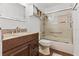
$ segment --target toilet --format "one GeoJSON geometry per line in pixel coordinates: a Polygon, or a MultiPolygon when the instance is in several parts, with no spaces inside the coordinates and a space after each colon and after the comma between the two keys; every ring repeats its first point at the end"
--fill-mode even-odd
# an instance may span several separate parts
{"type": "Polygon", "coordinates": [[[39,48],[39,52],[44,55],[50,55],[50,51],[51,41],[50,40],[42,39],[40,41],[39,39],[39,44],[40,44],[39,48]]]}
{"type": "Polygon", "coordinates": [[[39,44],[45,47],[50,47],[51,45],[51,41],[46,39],[41,39],[40,41],[39,39],[39,44]]]}

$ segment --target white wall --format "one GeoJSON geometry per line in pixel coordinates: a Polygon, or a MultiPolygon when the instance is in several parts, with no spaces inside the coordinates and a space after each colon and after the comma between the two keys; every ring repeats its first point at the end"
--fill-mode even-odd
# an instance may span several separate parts
{"type": "Polygon", "coordinates": [[[14,29],[18,26],[22,28],[25,28],[25,22],[13,21],[14,20],[4,19],[0,18],[0,27],[4,29],[14,29]]]}
{"type": "Polygon", "coordinates": [[[26,23],[26,27],[28,31],[29,32],[40,32],[40,19],[39,18],[35,16],[32,16],[28,18],[26,23]]]}
{"type": "Polygon", "coordinates": [[[73,13],[73,36],[74,48],[74,55],[79,56],[79,3],[77,8],[76,9],[78,10],[74,10],[73,13]]]}
{"type": "Polygon", "coordinates": [[[26,16],[26,17],[34,15],[33,14],[33,4],[31,2],[30,4],[26,4],[25,12],[26,16]]]}
{"type": "Polygon", "coordinates": [[[3,16],[12,18],[18,20],[24,20],[25,13],[25,9],[24,6],[21,5],[17,3],[0,3],[0,16],[3,16]]]}
{"type": "Polygon", "coordinates": [[[17,3],[0,3],[0,27],[5,29],[9,29],[12,28],[12,29],[17,27],[18,26],[24,28],[25,26],[24,27],[25,23],[26,22],[20,22],[25,20],[26,21],[24,18],[25,14],[25,10],[24,6],[21,5],[17,3]],[[13,21],[15,20],[20,20],[18,21],[13,21]],[[6,18],[7,17],[9,18],[6,18]]]}

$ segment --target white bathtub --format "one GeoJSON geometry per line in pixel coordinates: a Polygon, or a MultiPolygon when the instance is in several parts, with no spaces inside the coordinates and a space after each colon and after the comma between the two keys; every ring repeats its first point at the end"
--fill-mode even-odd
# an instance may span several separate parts
{"type": "Polygon", "coordinates": [[[52,42],[51,44],[53,45],[51,47],[54,49],[65,52],[72,54],[73,54],[73,46],[74,45],[65,43],[53,41],[52,42]]]}
{"type": "Polygon", "coordinates": [[[51,40],[51,48],[61,51],[68,53],[73,54],[73,44],[64,43],[62,42],[58,42],[51,40]]]}
{"type": "Polygon", "coordinates": [[[66,52],[72,54],[73,54],[73,50],[74,48],[73,47],[72,40],[70,40],[66,38],[59,37],[55,37],[50,35],[46,35],[48,36],[43,37],[50,40],[50,39],[54,39],[50,41],[52,41],[51,46],[52,48],[60,51],[66,52]],[[64,42],[63,40],[64,38],[64,42]],[[58,40],[58,41],[57,42],[57,40],[58,40]],[[61,40],[61,41],[60,42],[60,40],[61,40]],[[67,42],[67,43],[66,44],[66,42],[67,42]]]}

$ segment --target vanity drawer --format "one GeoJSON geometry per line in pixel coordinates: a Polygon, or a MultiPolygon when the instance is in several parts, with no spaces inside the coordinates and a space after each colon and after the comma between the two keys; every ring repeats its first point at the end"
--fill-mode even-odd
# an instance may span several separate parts
{"type": "Polygon", "coordinates": [[[28,56],[29,54],[29,46],[26,44],[22,44],[24,45],[18,46],[16,47],[7,51],[3,53],[3,56],[28,56]]]}

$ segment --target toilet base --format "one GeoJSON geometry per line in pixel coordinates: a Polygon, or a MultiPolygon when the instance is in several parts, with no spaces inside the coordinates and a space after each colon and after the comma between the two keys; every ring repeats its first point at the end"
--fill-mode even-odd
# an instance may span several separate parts
{"type": "Polygon", "coordinates": [[[51,52],[51,47],[50,50],[50,54],[46,55],[39,52],[39,56],[52,56],[53,52],[51,52]]]}

